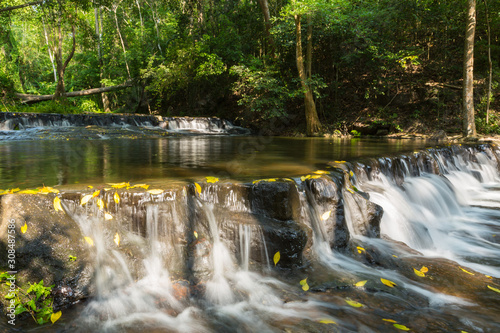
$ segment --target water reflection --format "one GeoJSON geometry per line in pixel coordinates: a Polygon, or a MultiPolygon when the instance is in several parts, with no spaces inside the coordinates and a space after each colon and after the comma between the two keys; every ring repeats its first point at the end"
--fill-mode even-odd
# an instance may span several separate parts
{"type": "Polygon", "coordinates": [[[414,150],[424,147],[423,141],[379,140],[338,140],[318,138],[291,138],[269,137],[188,136],[182,137],[147,139],[77,140],[0,141],[0,188],[17,187],[23,188],[44,185],[59,185],[79,183],[94,183],[149,180],[169,178],[187,180],[208,175],[242,180],[271,177],[289,177],[306,173],[312,170],[324,167],[325,163],[334,160],[345,160],[414,150]]]}

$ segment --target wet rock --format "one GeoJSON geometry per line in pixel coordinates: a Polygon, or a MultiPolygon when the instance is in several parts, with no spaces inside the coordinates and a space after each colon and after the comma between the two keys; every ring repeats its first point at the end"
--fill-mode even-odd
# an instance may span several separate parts
{"type": "Polygon", "coordinates": [[[83,236],[76,222],[62,212],[55,212],[53,206],[53,196],[33,195],[23,195],[15,194],[1,196],[0,235],[0,243],[2,248],[6,248],[8,241],[7,230],[9,221],[15,221],[15,267],[7,267],[7,262],[2,260],[2,271],[18,270],[17,282],[21,285],[25,285],[29,282],[40,282],[43,278],[45,286],[55,285],[56,290],[63,287],[71,289],[72,297],[63,297],[57,306],[64,306],[87,294],[90,286],[93,269],[90,263],[88,248],[83,240],[83,236]],[[21,232],[21,227],[26,223],[27,229],[25,233],[21,232]],[[69,260],[71,256],[77,257],[74,261],[69,260]]]}
{"type": "Polygon", "coordinates": [[[349,191],[344,191],[344,198],[349,204],[350,209],[349,212],[352,223],[353,231],[357,234],[369,237],[376,238],[380,238],[380,223],[383,213],[382,207],[370,201],[357,192],[350,193],[349,191]]]}
{"type": "Polygon", "coordinates": [[[310,207],[314,209],[313,214],[320,218],[325,213],[329,216],[325,219],[321,219],[320,223],[324,226],[325,235],[329,242],[331,247],[337,249],[344,249],[347,245],[350,237],[345,218],[345,209],[342,197],[343,176],[333,178],[325,177],[314,179],[308,179],[305,181],[310,207]]]}
{"type": "Polygon", "coordinates": [[[300,211],[300,200],[297,188],[294,182],[290,181],[278,181],[276,182],[260,181],[254,185],[250,193],[251,208],[254,213],[264,215],[276,219],[284,221],[296,219],[299,217],[300,211]]]}

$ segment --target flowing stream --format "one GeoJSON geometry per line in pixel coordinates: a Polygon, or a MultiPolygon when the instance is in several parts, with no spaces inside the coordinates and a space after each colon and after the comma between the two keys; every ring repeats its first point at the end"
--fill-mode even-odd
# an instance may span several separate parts
{"type": "MultiPolygon", "coordinates": [[[[105,154],[108,171],[103,174],[92,173],[59,178],[64,217],[79,230],[81,242],[89,254],[86,269],[91,270],[91,281],[73,306],[62,309],[63,317],[53,325],[39,327],[26,323],[15,328],[2,324],[13,331],[84,332],[314,332],[388,332],[402,330],[417,332],[499,332],[500,328],[500,201],[499,149],[494,145],[451,146],[422,149],[414,146],[399,147],[379,158],[367,153],[376,142],[349,143],[350,150],[330,140],[290,140],[274,138],[250,159],[239,161],[258,171],[242,175],[220,165],[242,157],[241,144],[248,144],[248,138],[175,138],[141,142],[151,159],[134,167],[148,169],[146,177],[139,176],[137,180],[164,187],[157,193],[134,189],[103,189],[84,206],[79,202],[88,191],[75,180],[85,184],[123,180],[110,151],[125,143],[99,143],[96,155],[105,154]],[[206,165],[206,180],[190,170],[206,165]],[[276,162],[274,168],[264,169],[273,155],[276,162]],[[186,149],[184,159],[176,139],[186,149]],[[298,154],[308,155],[292,165],[298,154]],[[187,145],[196,142],[198,154],[187,145]],[[168,179],[164,172],[180,172],[168,179]],[[315,149],[307,150],[310,142],[317,143],[315,149]],[[103,205],[113,219],[105,217],[103,205]],[[259,179],[268,176],[284,178],[259,179]]],[[[0,161],[3,187],[15,184],[21,178],[13,166],[27,164],[30,158],[22,156],[15,160],[0,161]]],[[[56,162],[46,169],[36,157],[34,162],[49,179],[66,167],[77,167],[70,162],[56,162]]],[[[3,214],[9,213],[9,204],[23,197],[10,194],[2,197],[3,214]]],[[[2,151],[17,151],[17,145],[44,145],[16,141],[0,145],[2,151]]],[[[68,150],[47,148],[51,159],[68,150]]],[[[35,180],[28,177],[26,184],[32,185],[35,180]]]]}

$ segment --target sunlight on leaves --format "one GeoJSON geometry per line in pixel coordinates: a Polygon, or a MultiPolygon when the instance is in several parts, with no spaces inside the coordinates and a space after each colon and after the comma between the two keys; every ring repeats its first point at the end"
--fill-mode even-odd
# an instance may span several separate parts
{"type": "Polygon", "coordinates": [[[25,224],[21,227],[21,231],[23,234],[27,232],[27,225],[25,221],[25,224]]]}
{"type": "Polygon", "coordinates": [[[318,323],[327,324],[337,324],[336,322],[330,319],[322,319],[318,321],[320,322],[318,323]]]}
{"type": "Polygon", "coordinates": [[[366,284],[368,280],[364,280],[360,281],[356,283],[355,284],[356,287],[362,287],[366,284]]]}
{"type": "Polygon", "coordinates": [[[389,280],[382,278],[380,279],[383,284],[387,286],[392,288],[393,287],[397,285],[397,284],[389,280]]]}
{"type": "Polygon", "coordinates": [[[349,298],[345,298],[345,302],[351,306],[354,307],[358,308],[361,307],[365,306],[363,304],[356,301],[354,301],[349,298]]]}
{"type": "Polygon", "coordinates": [[[209,177],[206,177],[207,182],[210,183],[215,183],[219,181],[219,179],[215,177],[207,176],[209,177]]]}
{"type": "Polygon", "coordinates": [[[148,190],[147,192],[153,195],[157,195],[163,193],[164,191],[165,190],[157,189],[151,189],[153,190],[148,190]]]}
{"type": "Polygon", "coordinates": [[[56,212],[59,211],[63,211],[61,204],[61,201],[59,197],[55,197],[53,203],[54,208],[56,212]]]}
{"type": "Polygon", "coordinates": [[[83,206],[87,204],[89,200],[93,198],[93,196],[89,194],[87,195],[85,195],[81,200],[80,205],[83,206]]]}
{"type": "Polygon", "coordinates": [[[279,251],[275,253],[273,259],[274,265],[276,266],[280,259],[280,253],[279,251]]]}
{"type": "Polygon", "coordinates": [[[93,240],[92,239],[92,238],[85,236],[84,239],[90,246],[93,246],[94,244],[93,240]]]}
{"type": "Polygon", "coordinates": [[[118,203],[119,205],[120,199],[118,192],[115,192],[113,196],[114,201],[117,205],[118,203]]]}
{"type": "Polygon", "coordinates": [[[488,285],[487,286],[488,288],[498,293],[500,293],[500,289],[495,288],[488,285]]]}
{"type": "Polygon", "coordinates": [[[394,327],[400,330],[402,330],[406,331],[410,330],[409,328],[404,325],[398,324],[393,324],[394,327]]]}
{"type": "Polygon", "coordinates": [[[61,317],[62,313],[63,312],[59,311],[55,313],[52,313],[50,319],[53,324],[61,317]]]}
{"type": "Polygon", "coordinates": [[[120,237],[118,233],[116,233],[114,237],[114,241],[117,246],[119,246],[120,242],[120,237]]]}
{"type": "Polygon", "coordinates": [[[330,217],[331,213],[331,211],[326,211],[328,212],[323,213],[321,217],[321,220],[325,221],[326,220],[330,217]]]}
{"type": "Polygon", "coordinates": [[[476,275],[473,273],[468,271],[461,267],[459,267],[462,271],[466,273],[472,275],[476,275]]]}

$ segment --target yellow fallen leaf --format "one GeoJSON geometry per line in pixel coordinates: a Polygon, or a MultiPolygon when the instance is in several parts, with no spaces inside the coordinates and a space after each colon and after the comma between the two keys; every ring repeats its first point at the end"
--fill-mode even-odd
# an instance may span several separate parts
{"type": "Polygon", "coordinates": [[[113,198],[115,203],[118,204],[119,204],[120,200],[120,198],[118,192],[115,192],[113,198]]]}
{"type": "Polygon", "coordinates": [[[13,188],[15,189],[11,189],[9,192],[10,194],[20,191],[20,188],[13,188]]]}
{"type": "Polygon", "coordinates": [[[349,173],[350,177],[353,177],[354,175],[353,171],[350,171],[349,173]]]}
{"type": "Polygon", "coordinates": [[[313,172],[313,173],[321,175],[328,174],[330,174],[330,172],[322,170],[317,170],[313,172]]]}
{"type": "Polygon", "coordinates": [[[384,321],[393,323],[397,323],[398,322],[392,319],[384,319],[386,318],[382,319],[384,321]]]}
{"type": "Polygon", "coordinates": [[[334,161],[335,163],[340,164],[346,163],[346,161],[334,161]]]}
{"type": "Polygon", "coordinates": [[[153,195],[157,195],[163,193],[164,191],[165,190],[157,189],[151,189],[153,190],[148,190],[147,192],[153,195]]]}
{"type": "Polygon", "coordinates": [[[121,188],[128,187],[131,185],[127,182],[124,182],[120,183],[109,183],[107,184],[114,188],[121,188]]]}
{"type": "Polygon", "coordinates": [[[327,324],[336,324],[336,322],[330,319],[322,319],[318,321],[320,322],[318,323],[327,324]]]}
{"type": "Polygon", "coordinates": [[[326,211],[328,212],[323,213],[321,217],[321,218],[323,221],[327,220],[330,216],[331,215],[331,211],[326,211]]]}
{"type": "Polygon", "coordinates": [[[472,275],[476,275],[473,273],[468,271],[461,267],[459,267],[462,271],[466,273],[472,275]]]}
{"type": "Polygon", "coordinates": [[[201,194],[202,188],[201,190],[201,186],[197,183],[194,183],[195,185],[196,192],[199,194],[201,194]]]}
{"type": "Polygon", "coordinates": [[[206,177],[207,182],[210,183],[215,183],[219,181],[219,179],[218,178],[209,176],[210,177],[206,177]]]}
{"type": "Polygon", "coordinates": [[[56,212],[59,211],[63,211],[61,204],[61,201],[59,197],[55,197],[53,203],[54,208],[56,212]]]}
{"type": "Polygon", "coordinates": [[[407,331],[411,330],[409,328],[404,325],[397,324],[393,324],[394,327],[401,330],[407,331]]]}
{"type": "Polygon", "coordinates": [[[27,229],[27,225],[25,221],[25,224],[21,227],[21,231],[23,234],[26,233],[27,229]]]}
{"type": "Polygon", "coordinates": [[[488,285],[487,286],[488,288],[498,293],[500,293],[500,289],[495,288],[488,285]]]}
{"type": "Polygon", "coordinates": [[[55,189],[51,187],[42,186],[44,187],[40,188],[39,189],[39,193],[43,194],[54,193],[59,193],[59,190],[55,189]]]}
{"type": "Polygon", "coordinates": [[[423,277],[425,277],[425,274],[421,271],[414,268],[412,269],[414,269],[414,273],[418,276],[423,277]]]}
{"type": "Polygon", "coordinates": [[[484,276],[490,279],[493,279],[493,277],[488,275],[486,275],[484,276]]]}
{"type": "Polygon", "coordinates": [[[21,190],[23,191],[19,191],[18,194],[38,194],[39,192],[40,191],[30,190],[21,190]]]}
{"type": "Polygon", "coordinates": [[[91,239],[93,238],[87,237],[85,235],[84,240],[91,246],[95,245],[94,244],[93,240],[91,239]]]}
{"type": "Polygon", "coordinates": [[[362,307],[364,306],[363,304],[356,301],[351,300],[350,298],[346,298],[345,301],[348,304],[353,307],[360,308],[358,307],[362,307]]]}
{"type": "Polygon", "coordinates": [[[393,287],[397,285],[397,284],[389,280],[382,278],[380,279],[382,283],[392,288],[393,287]]]}
{"type": "Polygon", "coordinates": [[[62,313],[63,312],[59,311],[55,313],[52,313],[50,319],[53,324],[61,317],[62,313]]]}
{"type": "Polygon", "coordinates": [[[81,199],[81,201],[80,205],[83,206],[86,204],[87,204],[88,201],[94,197],[90,194],[86,195],[81,199]]]}
{"type": "Polygon", "coordinates": [[[322,177],[322,175],[314,175],[309,178],[313,179],[318,179],[322,177]]]}
{"type": "Polygon", "coordinates": [[[118,247],[120,243],[120,237],[118,233],[116,233],[114,237],[114,242],[115,242],[118,247]]]}
{"type": "Polygon", "coordinates": [[[366,284],[368,280],[364,280],[360,281],[356,283],[355,284],[356,287],[362,287],[366,284]]]}
{"type": "Polygon", "coordinates": [[[420,270],[422,273],[427,273],[428,272],[428,268],[426,266],[422,266],[420,270]]]}
{"type": "Polygon", "coordinates": [[[276,266],[280,259],[280,253],[279,251],[275,253],[273,259],[274,265],[276,266]]]}
{"type": "Polygon", "coordinates": [[[93,189],[93,186],[91,185],[88,186],[89,189],[93,189]]]}
{"type": "Polygon", "coordinates": [[[105,213],[104,218],[105,216],[105,220],[109,220],[113,219],[113,216],[111,214],[107,213],[105,213]]]}
{"type": "Polygon", "coordinates": [[[105,206],[105,204],[103,200],[99,198],[97,198],[96,202],[100,210],[103,210],[105,206]]]}
{"type": "Polygon", "coordinates": [[[398,258],[398,256],[396,255],[391,255],[395,258],[398,258]]]}
{"type": "Polygon", "coordinates": [[[198,239],[198,234],[195,230],[193,233],[196,239],[198,239]]]}
{"type": "Polygon", "coordinates": [[[251,183],[254,184],[255,184],[261,181],[262,180],[255,180],[251,183]]]}
{"type": "Polygon", "coordinates": [[[100,194],[100,190],[95,191],[92,195],[92,197],[96,197],[100,194]]]}
{"type": "Polygon", "coordinates": [[[360,253],[366,253],[366,250],[363,248],[359,246],[357,246],[357,249],[358,253],[362,254],[360,253]]]}
{"type": "Polygon", "coordinates": [[[302,280],[298,283],[303,287],[301,288],[305,291],[308,291],[309,289],[309,285],[307,283],[307,278],[302,280]]]}
{"type": "Polygon", "coordinates": [[[271,179],[266,179],[267,182],[274,182],[277,180],[273,178],[271,179]]]}
{"type": "Polygon", "coordinates": [[[304,176],[302,176],[300,177],[301,181],[305,181],[307,178],[304,176]]]}

